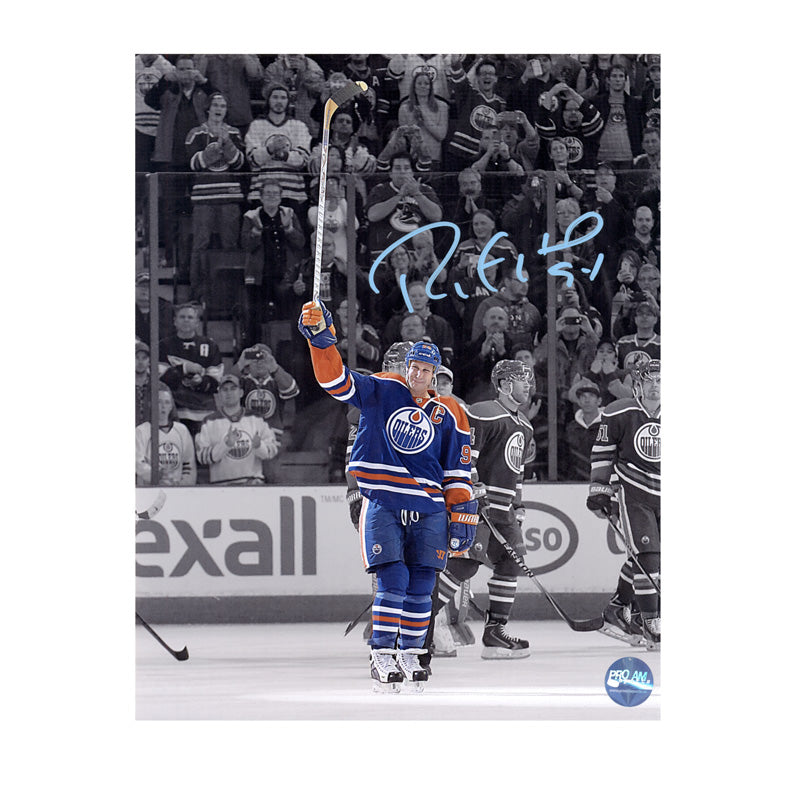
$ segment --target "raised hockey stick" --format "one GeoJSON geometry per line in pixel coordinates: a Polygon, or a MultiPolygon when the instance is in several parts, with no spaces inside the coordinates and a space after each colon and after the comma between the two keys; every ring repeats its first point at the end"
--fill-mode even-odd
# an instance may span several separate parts
{"type": "Polygon", "coordinates": [[[162,488],[159,491],[155,501],[148,509],[142,512],[135,512],[138,519],[152,519],[162,508],[166,499],[166,495],[162,488]]]}
{"type": "Polygon", "coordinates": [[[599,631],[603,626],[603,617],[586,620],[576,620],[571,618],[561,607],[545,588],[519,555],[509,544],[485,514],[481,510],[480,515],[498,542],[502,545],[512,559],[528,578],[532,580],[556,612],[575,632],[599,631]]]}
{"type": "MultiPolygon", "coordinates": [[[[318,303],[321,279],[322,257],[322,248],[324,229],[326,190],[326,181],[331,119],[336,110],[343,104],[367,90],[367,84],[361,81],[357,82],[348,81],[346,85],[335,91],[325,103],[322,127],[322,143],[319,180],[319,193],[317,217],[313,286],[312,299],[314,303],[318,303]]],[[[324,321],[317,326],[320,330],[324,329],[324,321]]]]}
{"type": "Polygon", "coordinates": [[[604,515],[608,521],[617,536],[622,542],[626,550],[629,557],[640,571],[645,575],[659,596],[661,595],[659,586],[647,570],[645,570],[633,551],[624,533],[619,527],[613,515],[604,512],[604,515]]]}
{"type": "Polygon", "coordinates": [[[136,617],[150,634],[178,661],[183,661],[188,660],[189,656],[187,647],[185,646],[179,651],[172,649],[141,616],[137,611],[136,613],[136,617]]]}

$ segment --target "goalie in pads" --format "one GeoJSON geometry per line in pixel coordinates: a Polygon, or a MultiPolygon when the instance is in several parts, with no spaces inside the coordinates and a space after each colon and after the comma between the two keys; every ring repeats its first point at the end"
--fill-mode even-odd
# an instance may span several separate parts
{"type": "Polygon", "coordinates": [[[371,673],[375,690],[394,691],[404,682],[414,691],[420,691],[429,675],[420,663],[431,614],[431,596],[437,573],[444,568],[449,550],[464,552],[473,542],[477,520],[477,503],[471,496],[469,427],[464,411],[455,401],[435,394],[434,374],[442,359],[435,344],[419,341],[410,348],[405,358],[405,375],[384,372],[365,377],[345,366],[335,346],[337,338],[330,314],[322,303],[305,303],[297,327],[308,340],[315,375],[321,387],[337,400],[353,404],[362,413],[348,468],[355,477],[363,500],[359,523],[362,557],[366,571],[376,575],[378,589],[372,610],[371,673]]]}

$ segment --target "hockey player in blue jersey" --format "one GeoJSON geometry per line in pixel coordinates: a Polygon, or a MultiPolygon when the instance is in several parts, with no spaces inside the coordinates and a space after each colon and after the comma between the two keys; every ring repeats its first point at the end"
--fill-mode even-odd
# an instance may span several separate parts
{"type": "Polygon", "coordinates": [[[351,403],[362,411],[348,469],[356,477],[363,501],[359,523],[362,557],[367,572],[376,574],[378,589],[373,607],[370,659],[373,688],[379,691],[398,691],[403,680],[415,691],[420,691],[429,675],[418,660],[425,653],[424,644],[431,614],[431,596],[437,573],[445,567],[448,552],[464,552],[473,542],[477,521],[477,502],[471,496],[469,428],[464,411],[455,403],[437,395],[433,389],[435,372],[442,360],[436,345],[417,341],[406,355],[405,376],[388,372],[367,376],[352,371],[343,363],[335,345],[337,339],[331,316],[322,303],[305,303],[297,327],[308,340],[315,375],[322,388],[337,400],[351,403]]]}
{"type": "Polygon", "coordinates": [[[660,615],[659,596],[654,585],[660,582],[660,461],[661,447],[660,424],[660,360],[654,359],[638,363],[632,370],[634,398],[616,400],[604,408],[592,453],[592,468],[587,507],[602,519],[617,514],[614,501],[618,502],[618,515],[622,530],[636,558],[628,558],[621,568],[616,592],[604,611],[606,628],[602,631],[633,644],[644,643],[650,649],[660,649],[660,615]]]}

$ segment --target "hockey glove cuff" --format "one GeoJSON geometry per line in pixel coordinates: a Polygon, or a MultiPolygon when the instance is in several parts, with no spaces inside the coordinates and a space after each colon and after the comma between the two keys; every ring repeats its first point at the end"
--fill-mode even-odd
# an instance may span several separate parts
{"type": "Polygon", "coordinates": [[[595,515],[602,519],[606,518],[612,514],[612,499],[614,495],[614,490],[610,485],[597,482],[591,482],[589,489],[589,494],[586,501],[587,508],[592,511],[595,515]]]}
{"type": "Polygon", "coordinates": [[[325,349],[336,344],[337,340],[332,318],[330,313],[321,301],[317,303],[313,302],[304,303],[298,322],[298,329],[303,336],[308,339],[311,346],[321,349],[325,349]]]}
{"type": "Polygon", "coordinates": [[[362,506],[363,497],[358,489],[355,489],[348,492],[347,491],[346,500],[349,506],[350,519],[357,531],[359,528],[359,523],[362,506]]]}
{"type": "Polygon", "coordinates": [[[450,510],[450,517],[448,534],[449,542],[449,549],[454,553],[466,551],[472,546],[475,538],[478,521],[478,500],[471,500],[466,502],[453,505],[450,510]]]}

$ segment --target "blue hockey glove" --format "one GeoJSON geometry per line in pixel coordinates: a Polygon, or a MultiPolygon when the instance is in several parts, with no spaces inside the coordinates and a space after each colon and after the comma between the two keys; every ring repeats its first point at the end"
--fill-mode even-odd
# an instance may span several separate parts
{"type": "Polygon", "coordinates": [[[475,538],[478,521],[478,500],[471,500],[466,502],[453,505],[450,510],[450,517],[448,534],[449,542],[449,549],[454,553],[464,552],[472,546],[475,538]]]}
{"type": "Polygon", "coordinates": [[[298,329],[303,336],[308,339],[311,345],[319,349],[325,349],[336,344],[337,340],[332,318],[330,313],[321,301],[317,303],[311,301],[303,305],[298,323],[298,329]]]}
{"type": "Polygon", "coordinates": [[[604,519],[611,515],[612,511],[612,499],[614,495],[614,489],[608,484],[596,482],[591,482],[589,489],[589,494],[586,501],[587,508],[600,518],[604,519]]]}

